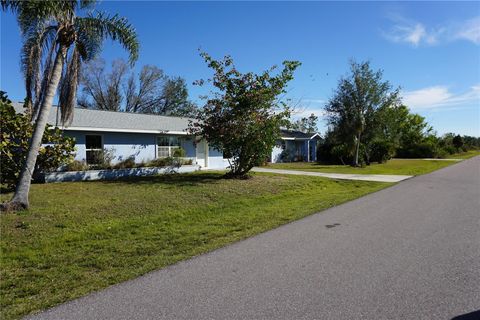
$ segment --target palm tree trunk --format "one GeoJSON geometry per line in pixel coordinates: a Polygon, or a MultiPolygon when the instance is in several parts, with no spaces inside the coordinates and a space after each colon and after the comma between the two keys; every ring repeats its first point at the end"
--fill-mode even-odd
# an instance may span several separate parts
{"type": "Polygon", "coordinates": [[[17,210],[27,209],[29,205],[28,198],[32,176],[44,133],[50,111],[52,106],[53,100],[57,90],[63,69],[63,64],[68,48],[65,46],[60,46],[57,51],[51,78],[46,89],[44,99],[41,105],[38,117],[35,123],[34,131],[30,143],[26,161],[22,169],[16,188],[15,193],[11,201],[2,205],[1,207],[2,211],[17,210]]]}

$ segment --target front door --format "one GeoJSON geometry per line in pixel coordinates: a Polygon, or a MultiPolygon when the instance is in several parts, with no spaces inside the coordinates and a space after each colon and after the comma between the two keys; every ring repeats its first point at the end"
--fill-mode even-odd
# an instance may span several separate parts
{"type": "Polygon", "coordinates": [[[202,140],[198,142],[196,146],[196,155],[197,161],[196,159],[197,164],[203,168],[207,167],[208,166],[207,159],[207,152],[208,154],[207,148],[207,144],[205,140],[202,140]]]}

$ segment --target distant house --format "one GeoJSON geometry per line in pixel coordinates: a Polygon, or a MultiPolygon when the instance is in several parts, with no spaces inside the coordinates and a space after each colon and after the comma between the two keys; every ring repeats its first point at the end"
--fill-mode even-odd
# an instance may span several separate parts
{"type": "Polygon", "coordinates": [[[269,160],[274,163],[279,162],[289,162],[298,161],[313,162],[317,160],[317,148],[320,138],[320,133],[305,133],[300,131],[281,129],[281,137],[273,148],[271,156],[269,160]]]}
{"type": "MultiPolygon", "coordinates": [[[[114,155],[113,164],[132,157],[138,163],[160,158],[173,156],[176,149],[184,148],[187,159],[191,159],[192,163],[208,169],[225,169],[228,165],[228,160],[224,158],[223,152],[210,147],[207,141],[191,135],[187,132],[189,121],[194,119],[176,117],[120,112],[93,110],[76,108],[72,123],[64,128],[59,122],[59,111],[57,107],[52,107],[49,117],[48,124],[62,128],[65,135],[75,138],[76,150],[75,160],[84,161],[90,165],[94,165],[98,159],[95,155],[108,149],[114,155]]],[[[317,143],[320,138],[319,133],[309,134],[298,131],[282,130],[281,137],[272,151],[270,162],[316,161],[316,153],[317,143]]],[[[14,103],[15,112],[24,113],[24,108],[22,103],[14,103]]]]}
{"type": "MultiPolygon", "coordinates": [[[[53,107],[49,116],[48,124],[57,125],[63,130],[65,135],[75,138],[77,152],[76,153],[75,160],[84,161],[88,164],[95,164],[97,160],[96,154],[106,149],[111,151],[115,157],[111,163],[118,162],[130,157],[134,158],[136,162],[145,162],[158,158],[173,156],[176,149],[183,148],[186,152],[186,158],[192,159],[193,163],[205,168],[214,169],[223,169],[227,167],[229,161],[224,158],[222,152],[210,147],[206,141],[187,134],[188,123],[192,119],[186,118],[132,113],[95,110],[76,108],[73,121],[68,127],[62,127],[57,120],[58,108],[53,107]]],[[[23,104],[14,103],[15,110],[20,113],[24,113],[23,104]]]]}

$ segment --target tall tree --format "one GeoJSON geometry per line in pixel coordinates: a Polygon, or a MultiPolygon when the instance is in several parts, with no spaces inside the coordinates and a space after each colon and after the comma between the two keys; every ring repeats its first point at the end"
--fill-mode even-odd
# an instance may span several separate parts
{"type": "Polygon", "coordinates": [[[126,105],[125,109],[127,112],[154,113],[154,109],[161,99],[161,92],[165,76],[163,71],[156,66],[146,65],[141,70],[138,77],[138,91],[135,78],[133,74],[129,78],[126,90],[126,105]]]}
{"type": "Polygon", "coordinates": [[[25,75],[28,102],[31,103],[34,97],[39,108],[33,112],[39,116],[34,116],[35,125],[26,160],[21,171],[14,195],[10,202],[2,204],[2,210],[15,210],[29,208],[28,196],[33,172],[54,97],[59,89],[59,107],[61,111],[61,121],[66,125],[72,120],[80,74],[81,61],[89,61],[100,50],[103,40],[108,38],[119,41],[122,46],[129,52],[131,64],[137,59],[139,45],[135,31],[125,18],[98,12],[93,13],[89,11],[84,17],[76,16],[84,9],[90,9],[96,2],[92,0],[41,1],[1,0],[1,6],[3,10],[9,10],[16,13],[24,43],[22,50],[22,68],[25,75]],[[46,66],[43,71],[41,66],[44,61],[46,66]]]}
{"type": "Polygon", "coordinates": [[[372,140],[375,129],[377,124],[376,111],[382,108],[398,103],[399,89],[392,90],[390,83],[382,80],[383,74],[382,70],[372,71],[369,61],[360,63],[351,60],[350,65],[350,74],[340,79],[338,86],[333,96],[326,105],[325,109],[328,115],[327,119],[330,126],[344,137],[344,143],[349,144],[353,141],[355,147],[353,165],[358,167],[359,163],[359,152],[362,141],[367,143],[372,140]]]}
{"type": "Polygon", "coordinates": [[[137,77],[123,60],[115,60],[112,64],[111,71],[107,72],[104,59],[96,59],[84,65],[84,70],[81,83],[82,94],[79,100],[79,105],[86,108],[104,110],[179,116],[193,116],[197,108],[189,99],[185,79],[178,77],[169,77],[158,67],[151,65],[144,65],[137,77]]]}
{"type": "Polygon", "coordinates": [[[463,147],[464,143],[463,139],[460,135],[456,135],[452,140],[453,146],[456,148],[457,152],[463,147]]]}
{"type": "Polygon", "coordinates": [[[122,94],[124,77],[128,71],[128,65],[122,60],[116,60],[112,62],[112,69],[109,74],[105,74],[105,61],[102,59],[95,59],[83,65],[83,70],[81,78],[81,90],[83,94],[78,98],[78,105],[85,108],[112,111],[121,111],[122,103],[124,99],[122,94]]]}
{"type": "Polygon", "coordinates": [[[197,106],[188,99],[188,92],[185,80],[179,77],[169,78],[165,81],[161,93],[161,98],[158,105],[153,113],[160,114],[179,116],[195,116],[197,110],[197,106]]]}
{"type": "MultiPolygon", "coordinates": [[[[200,53],[205,61],[214,72],[213,78],[209,80],[215,89],[196,119],[190,126],[190,132],[207,140],[210,145],[218,150],[222,150],[224,154],[231,158],[229,176],[236,177],[245,177],[251,168],[262,163],[269,155],[280,133],[280,127],[287,124],[290,113],[287,104],[279,99],[280,95],[286,92],[285,87],[293,78],[293,73],[300,63],[296,61],[284,61],[283,69],[279,74],[273,75],[274,67],[260,74],[248,73],[241,73],[235,67],[231,58],[227,56],[221,61],[215,60],[206,53],[200,53]]],[[[198,83],[203,84],[204,80],[198,83]]]]}
{"type": "Polygon", "coordinates": [[[295,130],[301,131],[307,133],[314,133],[318,131],[318,116],[312,113],[309,117],[304,117],[295,121],[291,123],[291,128],[295,130]]]}

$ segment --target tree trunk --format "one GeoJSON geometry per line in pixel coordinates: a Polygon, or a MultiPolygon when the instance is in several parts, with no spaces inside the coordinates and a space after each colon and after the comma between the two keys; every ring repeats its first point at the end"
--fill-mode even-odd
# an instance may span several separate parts
{"type": "Polygon", "coordinates": [[[355,153],[354,166],[358,166],[359,151],[360,143],[360,138],[361,134],[359,133],[357,137],[356,151],[355,153]]]}
{"type": "Polygon", "coordinates": [[[39,114],[35,124],[33,135],[30,141],[27,157],[22,169],[16,188],[15,193],[11,201],[3,204],[1,206],[2,211],[18,210],[27,209],[29,205],[28,198],[32,176],[45,129],[55,94],[57,90],[63,69],[63,64],[68,48],[65,46],[60,46],[57,52],[53,68],[52,76],[47,86],[43,102],[40,107],[39,114]]]}

